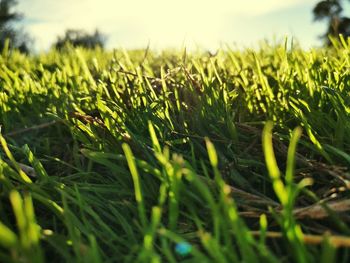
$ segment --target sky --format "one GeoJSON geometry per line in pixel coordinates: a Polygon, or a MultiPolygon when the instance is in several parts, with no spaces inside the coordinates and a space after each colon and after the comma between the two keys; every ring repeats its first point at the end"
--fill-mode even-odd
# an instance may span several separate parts
{"type": "Polygon", "coordinates": [[[83,29],[92,32],[97,28],[107,35],[107,48],[146,48],[149,42],[150,47],[155,49],[193,47],[214,50],[225,44],[249,47],[253,47],[260,41],[266,39],[271,41],[283,39],[285,37],[297,39],[304,49],[323,44],[318,37],[323,34],[326,28],[325,23],[313,22],[312,8],[319,0],[177,0],[38,0],[18,0],[17,10],[23,14],[22,26],[35,40],[35,49],[40,51],[48,49],[56,39],[58,35],[63,35],[66,29],[83,29]]]}

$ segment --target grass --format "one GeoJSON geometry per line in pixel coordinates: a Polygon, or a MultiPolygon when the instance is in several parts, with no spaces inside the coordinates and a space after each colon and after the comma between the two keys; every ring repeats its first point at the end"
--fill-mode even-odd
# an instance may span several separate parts
{"type": "Polygon", "coordinates": [[[305,51],[288,43],[272,46],[265,44],[259,49],[236,51],[225,47],[216,54],[192,52],[113,51],[75,49],[68,47],[64,50],[29,56],[5,49],[0,58],[0,119],[1,125],[0,182],[0,262],[336,262],[348,262],[350,255],[349,198],[350,136],[349,108],[350,66],[350,43],[343,39],[333,47],[305,51]]]}

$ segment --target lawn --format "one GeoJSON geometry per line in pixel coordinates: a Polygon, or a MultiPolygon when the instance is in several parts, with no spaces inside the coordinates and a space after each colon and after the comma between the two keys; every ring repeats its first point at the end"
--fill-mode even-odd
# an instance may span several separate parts
{"type": "Polygon", "coordinates": [[[114,51],[75,49],[71,47],[43,54],[27,55],[4,49],[0,58],[0,262],[326,262],[350,262],[349,192],[350,186],[350,43],[342,39],[331,48],[304,50],[288,41],[275,45],[263,44],[257,49],[236,50],[226,46],[214,53],[202,51],[171,50],[160,52],[150,50],[114,51]]]}

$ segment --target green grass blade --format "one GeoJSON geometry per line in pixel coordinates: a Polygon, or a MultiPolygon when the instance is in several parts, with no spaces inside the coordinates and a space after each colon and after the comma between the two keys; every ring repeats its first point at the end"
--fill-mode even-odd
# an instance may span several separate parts
{"type": "Polygon", "coordinates": [[[130,171],[134,183],[134,187],[135,197],[137,203],[140,220],[141,223],[143,227],[146,227],[147,223],[147,218],[146,213],[143,196],[141,187],[141,183],[139,175],[136,166],[135,160],[129,145],[123,143],[122,147],[124,151],[130,171]]]}

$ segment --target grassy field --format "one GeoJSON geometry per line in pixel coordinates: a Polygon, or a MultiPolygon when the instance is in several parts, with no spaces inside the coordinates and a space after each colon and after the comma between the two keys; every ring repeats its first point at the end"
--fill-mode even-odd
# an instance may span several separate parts
{"type": "Polygon", "coordinates": [[[276,46],[262,45],[260,49],[237,51],[225,48],[214,54],[203,52],[170,51],[158,53],[149,50],[111,52],[68,48],[62,51],[30,56],[4,50],[0,58],[0,120],[1,124],[0,179],[0,262],[294,262],[350,262],[349,192],[350,184],[350,44],[344,41],[328,49],[305,51],[285,43],[276,46]]]}

